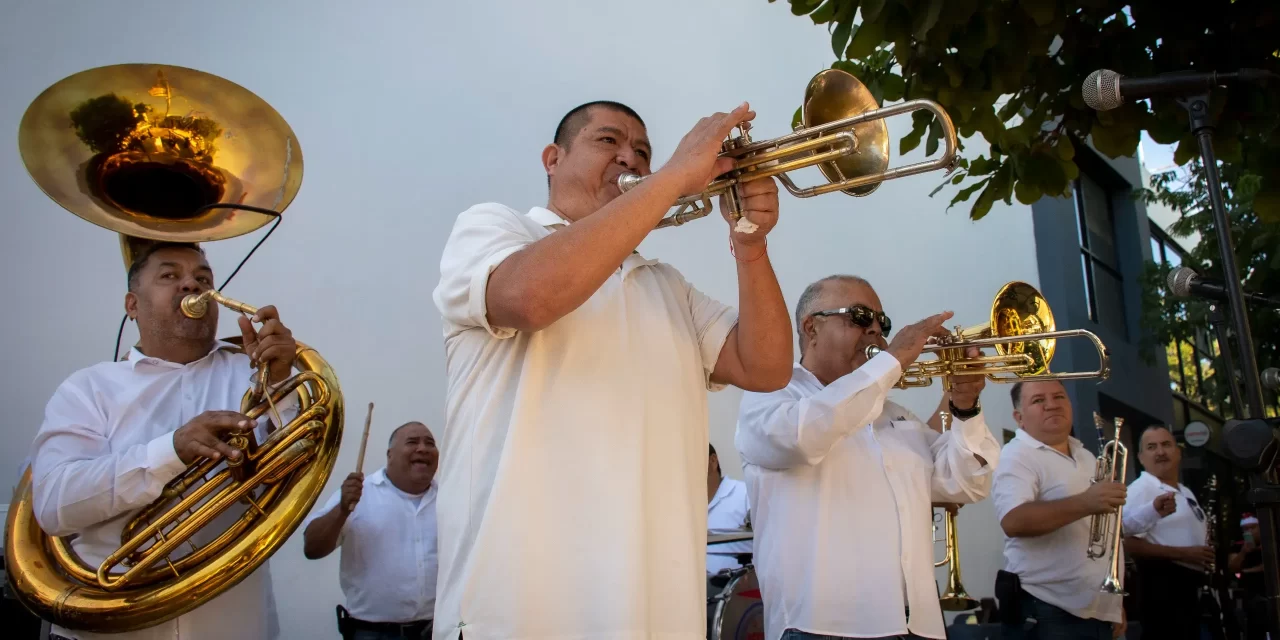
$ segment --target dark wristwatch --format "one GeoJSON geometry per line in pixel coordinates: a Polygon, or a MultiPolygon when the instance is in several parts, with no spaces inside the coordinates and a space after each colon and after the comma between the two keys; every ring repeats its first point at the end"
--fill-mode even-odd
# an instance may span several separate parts
{"type": "Polygon", "coordinates": [[[949,400],[948,402],[950,410],[954,418],[962,420],[967,420],[976,416],[981,412],[981,407],[980,400],[976,401],[973,407],[968,410],[962,410],[958,408],[949,400]]]}

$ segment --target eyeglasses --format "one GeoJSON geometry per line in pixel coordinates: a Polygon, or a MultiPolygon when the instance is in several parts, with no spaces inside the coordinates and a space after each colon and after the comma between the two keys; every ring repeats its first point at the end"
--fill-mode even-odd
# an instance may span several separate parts
{"type": "Polygon", "coordinates": [[[878,321],[883,335],[888,335],[891,329],[891,322],[888,316],[882,312],[877,312],[862,304],[856,304],[849,307],[831,310],[820,311],[812,314],[814,316],[846,316],[854,324],[864,329],[870,328],[873,322],[878,321]]]}

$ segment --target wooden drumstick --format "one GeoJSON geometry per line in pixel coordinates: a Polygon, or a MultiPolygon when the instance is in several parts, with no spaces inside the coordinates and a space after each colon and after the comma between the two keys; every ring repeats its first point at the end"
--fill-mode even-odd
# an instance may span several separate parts
{"type": "Polygon", "coordinates": [[[362,473],[363,462],[364,460],[367,442],[370,430],[372,414],[374,406],[374,402],[369,402],[368,411],[357,462],[356,473],[362,473]]]}

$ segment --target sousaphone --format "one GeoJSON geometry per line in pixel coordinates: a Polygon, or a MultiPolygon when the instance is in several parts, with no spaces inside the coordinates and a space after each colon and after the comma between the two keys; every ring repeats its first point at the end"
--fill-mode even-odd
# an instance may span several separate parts
{"type": "MultiPolygon", "coordinates": [[[[295,198],[302,181],[302,155],[292,129],[269,104],[242,86],[198,70],[159,64],[125,64],[90,69],[65,78],[41,93],[27,109],[19,129],[19,149],[29,173],[46,195],[75,215],[119,234],[126,269],[146,242],[211,242],[250,233],[276,218],[295,198]]],[[[279,549],[311,509],[330,476],[343,434],[343,399],[336,375],[319,353],[299,341],[295,368],[298,372],[268,394],[262,367],[242,400],[241,412],[256,420],[294,392],[300,398],[296,417],[258,443],[253,434],[230,437],[229,444],[242,450],[242,462],[230,467],[201,458],[194,461],[149,505],[139,510],[125,527],[118,550],[94,567],[80,559],[70,539],[46,535],[33,515],[31,468],[25,471],[7,515],[5,553],[10,584],[18,599],[39,617],[66,628],[103,633],[124,632],[153,626],[189,612],[239,583],[279,549]],[[244,511],[228,528],[210,531],[218,516],[234,506],[244,511]],[[199,546],[192,539],[196,533],[212,541],[199,546]]],[[[206,312],[209,301],[252,314],[256,309],[211,291],[184,299],[183,312],[195,318],[206,312]]]]}

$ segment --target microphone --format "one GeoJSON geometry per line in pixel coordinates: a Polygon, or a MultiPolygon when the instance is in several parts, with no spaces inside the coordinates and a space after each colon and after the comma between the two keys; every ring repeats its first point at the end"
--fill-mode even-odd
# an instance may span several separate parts
{"type": "MultiPolygon", "coordinates": [[[[1167,278],[1167,285],[1171,293],[1179,297],[1199,297],[1223,301],[1228,300],[1227,290],[1221,283],[1204,279],[1191,268],[1184,266],[1170,272],[1167,278]]],[[[1244,299],[1250,302],[1266,305],[1277,305],[1277,302],[1258,294],[1243,292],[1244,299]]]]}
{"type": "Polygon", "coordinates": [[[1235,81],[1255,82],[1277,77],[1273,72],[1255,69],[1242,69],[1236,72],[1222,73],[1172,72],[1148,78],[1128,78],[1112,70],[1102,69],[1093,72],[1086,78],[1081,87],[1084,102],[1091,108],[1100,111],[1116,109],[1126,102],[1158,95],[1198,93],[1235,81]]]}
{"type": "Polygon", "coordinates": [[[1266,388],[1273,391],[1280,391],[1280,369],[1272,367],[1262,371],[1260,375],[1262,385],[1266,388]]]}

